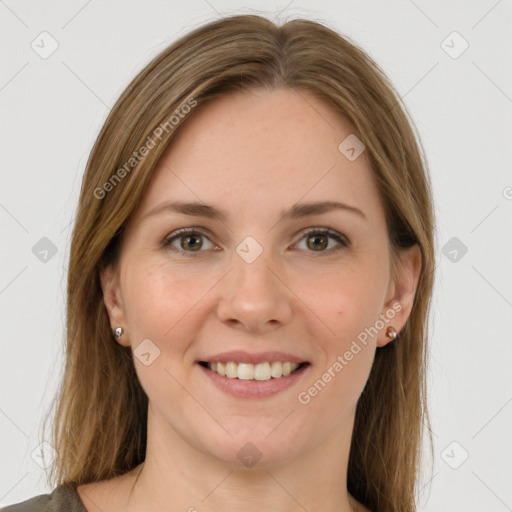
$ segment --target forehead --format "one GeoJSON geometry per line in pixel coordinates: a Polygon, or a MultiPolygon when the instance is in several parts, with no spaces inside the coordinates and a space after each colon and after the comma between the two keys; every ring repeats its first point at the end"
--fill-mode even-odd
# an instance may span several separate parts
{"type": "Polygon", "coordinates": [[[139,209],[142,214],[164,200],[191,200],[214,204],[235,212],[239,216],[250,215],[262,209],[279,211],[301,200],[308,201],[325,200],[342,201],[363,209],[370,219],[384,216],[366,153],[351,162],[339,149],[340,143],[355,131],[350,123],[330,106],[309,93],[287,88],[270,91],[258,89],[227,94],[197,108],[179,131],[157,166],[139,209]]]}

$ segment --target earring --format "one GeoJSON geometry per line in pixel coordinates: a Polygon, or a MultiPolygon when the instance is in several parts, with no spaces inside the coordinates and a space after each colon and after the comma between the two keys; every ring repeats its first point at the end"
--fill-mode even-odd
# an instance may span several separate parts
{"type": "Polygon", "coordinates": [[[394,340],[396,339],[398,334],[395,329],[394,327],[390,326],[386,329],[386,336],[392,340],[394,340]]]}
{"type": "Polygon", "coordinates": [[[123,331],[122,327],[117,327],[114,332],[114,337],[116,341],[119,341],[121,339],[123,332],[123,331]]]}

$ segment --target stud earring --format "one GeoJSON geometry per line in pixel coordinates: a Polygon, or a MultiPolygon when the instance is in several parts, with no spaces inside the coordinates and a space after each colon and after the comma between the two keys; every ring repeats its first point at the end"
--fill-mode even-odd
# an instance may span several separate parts
{"type": "Polygon", "coordinates": [[[386,329],[386,336],[392,340],[394,340],[396,339],[398,334],[395,329],[394,327],[390,326],[386,329]]]}
{"type": "Polygon", "coordinates": [[[114,332],[114,337],[116,341],[119,341],[121,339],[123,332],[123,331],[122,327],[117,327],[114,332]]]}

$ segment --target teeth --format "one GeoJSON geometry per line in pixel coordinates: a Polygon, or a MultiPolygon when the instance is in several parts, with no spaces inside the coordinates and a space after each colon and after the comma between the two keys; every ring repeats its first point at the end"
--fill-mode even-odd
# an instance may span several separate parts
{"type": "Polygon", "coordinates": [[[282,372],[283,376],[286,376],[290,374],[292,370],[291,364],[290,362],[286,362],[282,364],[282,372]]]}
{"type": "Polygon", "coordinates": [[[289,375],[299,367],[298,363],[276,361],[271,363],[267,362],[256,364],[230,362],[225,363],[219,362],[214,362],[208,363],[208,368],[222,376],[225,376],[232,379],[265,381],[274,378],[278,378],[289,375]]]}
{"type": "Polygon", "coordinates": [[[266,362],[260,364],[254,365],[254,378],[261,381],[268,380],[271,378],[271,367],[270,363],[266,362]]]}
{"type": "Polygon", "coordinates": [[[282,376],[282,363],[277,361],[278,362],[273,362],[271,368],[271,376],[275,378],[278,378],[282,376]]]}
{"type": "Polygon", "coordinates": [[[232,362],[227,362],[226,365],[225,372],[227,377],[230,378],[237,378],[237,370],[238,366],[236,363],[232,362]]]}

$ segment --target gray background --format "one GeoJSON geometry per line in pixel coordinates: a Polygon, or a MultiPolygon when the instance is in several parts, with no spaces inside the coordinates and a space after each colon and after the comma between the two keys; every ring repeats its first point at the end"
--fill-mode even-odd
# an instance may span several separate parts
{"type": "Polygon", "coordinates": [[[512,509],[512,384],[511,380],[512,228],[512,73],[511,64],[512,2],[508,0],[431,2],[417,0],[369,1],[263,1],[193,0],[189,2],[80,0],[53,2],[0,0],[0,107],[1,111],[0,262],[1,365],[0,434],[0,505],[10,504],[49,491],[39,455],[49,448],[42,444],[40,424],[61,375],[66,269],[71,226],[82,174],[93,142],[111,106],[134,75],[158,52],[193,27],[226,14],[256,12],[284,19],[302,16],[328,22],[362,46],[381,66],[398,89],[419,130],[430,164],[438,218],[436,286],[431,321],[430,405],[436,456],[431,470],[426,460],[419,496],[420,511],[473,511],[500,512],[512,509]],[[52,44],[59,46],[48,56],[52,44]]]}

